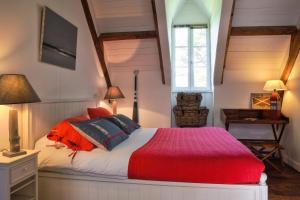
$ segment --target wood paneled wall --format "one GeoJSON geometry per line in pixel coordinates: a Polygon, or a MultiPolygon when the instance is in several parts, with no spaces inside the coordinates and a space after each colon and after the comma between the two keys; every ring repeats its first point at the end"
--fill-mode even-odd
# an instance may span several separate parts
{"type": "Polygon", "coordinates": [[[143,40],[137,40],[117,41],[113,41],[105,42],[104,46],[106,51],[106,60],[109,66],[111,71],[131,71],[135,69],[144,70],[159,70],[159,62],[158,51],[155,39],[145,39],[143,40]]]}
{"type": "Polygon", "coordinates": [[[155,25],[153,20],[153,16],[151,4],[151,0],[113,0],[115,1],[107,0],[92,0],[92,4],[93,4],[96,21],[97,21],[98,29],[101,32],[119,32],[155,30],[155,25]]]}

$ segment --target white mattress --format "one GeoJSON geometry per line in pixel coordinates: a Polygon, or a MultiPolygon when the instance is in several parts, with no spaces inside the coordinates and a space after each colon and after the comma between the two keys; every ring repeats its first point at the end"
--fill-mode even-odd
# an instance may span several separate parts
{"type": "Polygon", "coordinates": [[[92,174],[108,176],[121,177],[127,178],[128,172],[128,164],[131,154],[136,150],[142,146],[150,140],[158,128],[141,128],[134,131],[127,140],[124,141],[116,147],[111,151],[106,151],[98,148],[93,150],[89,152],[83,151],[79,151],[72,162],[69,156],[73,151],[65,147],[58,149],[54,147],[50,147],[46,145],[53,145],[55,142],[48,140],[46,136],[38,140],[35,145],[35,149],[40,151],[38,162],[40,170],[52,171],[64,173],[71,173],[92,174]]]}

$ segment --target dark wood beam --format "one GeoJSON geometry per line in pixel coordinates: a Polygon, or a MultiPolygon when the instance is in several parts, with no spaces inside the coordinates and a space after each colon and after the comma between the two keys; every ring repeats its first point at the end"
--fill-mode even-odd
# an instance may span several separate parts
{"type": "Polygon", "coordinates": [[[298,31],[297,30],[296,26],[257,26],[253,27],[232,27],[231,32],[231,36],[249,36],[268,35],[289,35],[293,34],[298,31]]]}
{"type": "Polygon", "coordinates": [[[139,39],[143,39],[156,38],[157,34],[156,35],[156,31],[139,31],[137,32],[121,32],[107,33],[103,33],[99,35],[99,39],[103,41],[107,41],[122,40],[139,39]]]}
{"type": "Polygon", "coordinates": [[[223,65],[223,69],[222,73],[221,84],[223,84],[224,80],[224,76],[226,65],[228,51],[230,39],[231,34],[232,30],[232,23],[234,12],[235,4],[235,0],[233,0],[233,2],[231,12],[230,20],[229,25],[227,38],[226,43],[225,53],[223,65]]]}
{"type": "Polygon", "coordinates": [[[158,49],[159,54],[160,68],[161,73],[162,83],[165,84],[165,76],[164,71],[163,60],[161,46],[159,32],[158,21],[156,9],[155,0],[151,0],[153,15],[155,26],[156,37],[158,49]]]}
{"type": "Polygon", "coordinates": [[[104,57],[103,50],[101,46],[101,44],[98,39],[97,33],[95,27],[90,11],[89,7],[88,2],[87,0],[81,0],[82,5],[85,15],[88,25],[92,38],[97,54],[104,76],[104,77],[106,81],[107,87],[109,87],[112,85],[106,65],[104,57]]]}
{"type": "Polygon", "coordinates": [[[285,67],[283,71],[281,76],[281,80],[285,83],[287,82],[291,73],[295,63],[300,51],[300,30],[299,30],[291,36],[290,50],[289,55],[286,66],[285,67]]]}

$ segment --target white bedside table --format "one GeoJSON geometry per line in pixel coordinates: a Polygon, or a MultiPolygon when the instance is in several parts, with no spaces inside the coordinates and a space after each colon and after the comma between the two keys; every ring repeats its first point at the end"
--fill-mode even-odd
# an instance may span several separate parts
{"type": "Polygon", "coordinates": [[[26,150],[28,154],[12,158],[4,157],[1,152],[0,159],[0,200],[38,200],[37,192],[38,188],[37,159],[38,151],[26,150]]]}

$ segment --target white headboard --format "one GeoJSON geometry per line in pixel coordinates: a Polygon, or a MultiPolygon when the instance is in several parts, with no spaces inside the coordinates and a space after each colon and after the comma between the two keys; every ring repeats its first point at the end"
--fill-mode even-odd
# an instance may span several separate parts
{"type": "Polygon", "coordinates": [[[97,101],[93,99],[87,99],[85,100],[74,100],[54,101],[50,101],[39,103],[26,105],[23,109],[22,116],[22,136],[21,134],[22,144],[23,148],[32,149],[34,148],[34,145],[37,140],[47,134],[53,125],[66,118],[88,113],[87,112],[87,107],[97,107],[97,101]]]}

